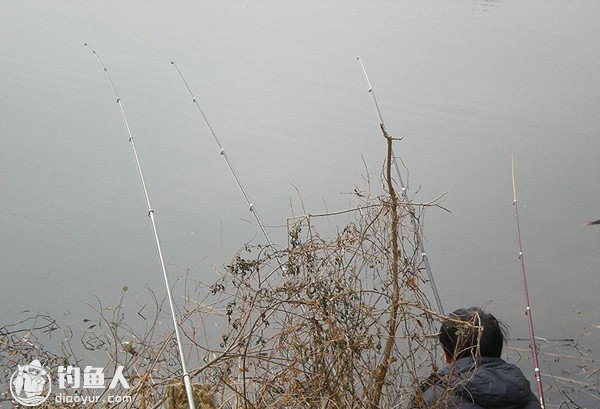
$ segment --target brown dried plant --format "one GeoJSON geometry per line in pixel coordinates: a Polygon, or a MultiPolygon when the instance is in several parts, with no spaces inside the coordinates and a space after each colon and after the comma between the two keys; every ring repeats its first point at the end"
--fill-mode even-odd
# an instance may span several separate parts
{"type": "MultiPolygon", "coordinates": [[[[382,132],[388,146],[384,175],[384,193],[376,197],[368,193],[357,193],[358,206],[344,211],[317,215],[308,214],[288,220],[288,249],[277,251],[267,247],[248,247],[238,255],[221,281],[213,286],[213,291],[228,298],[226,314],[230,329],[223,337],[221,346],[229,349],[229,356],[211,369],[220,384],[226,385],[236,406],[259,408],[299,407],[318,408],[364,408],[397,407],[409,401],[420,379],[435,369],[436,342],[434,338],[437,315],[431,308],[426,293],[428,286],[422,272],[422,258],[415,241],[418,236],[411,219],[419,216],[415,212],[416,204],[402,202],[397,195],[391,172],[393,139],[382,126],[382,132]],[[345,226],[327,237],[319,232],[319,221],[341,216],[350,220],[345,226]]],[[[436,205],[430,202],[417,207],[436,205]]]]}

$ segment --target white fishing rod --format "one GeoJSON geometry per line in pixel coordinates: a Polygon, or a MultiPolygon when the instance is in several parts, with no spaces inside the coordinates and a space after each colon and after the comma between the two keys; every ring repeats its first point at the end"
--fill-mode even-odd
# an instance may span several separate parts
{"type": "Polygon", "coordinates": [[[133,152],[143,190],[149,217],[151,221],[156,246],[164,279],[173,322],[183,375],[183,377],[189,409],[195,409],[192,386],[190,376],[187,369],[177,318],[166,269],[155,220],[154,211],[151,206],[149,196],[146,185],[139,158],[129,124],[124,111],[122,103],[110,74],[100,57],[92,47],[85,43],[84,46],[89,48],[101,66],[107,77],[119,107],[126,129],[133,152]]]}
{"type": "MultiPolygon", "coordinates": [[[[414,230],[418,249],[421,254],[422,258],[430,283],[438,310],[441,314],[445,314],[441,300],[437,289],[432,271],[427,254],[425,250],[416,216],[412,206],[407,205],[411,218],[413,229],[414,230]]],[[[381,128],[386,130],[382,114],[376,97],[365,68],[360,57],[356,57],[362,69],[363,75],[367,85],[369,94],[371,93],[378,116],[381,128]]],[[[392,151],[393,162],[400,186],[403,200],[407,203],[409,203],[407,189],[405,185],[397,162],[396,157],[392,151]]]]}
{"type": "Polygon", "coordinates": [[[534,372],[540,405],[541,409],[545,409],[545,403],[538,359],[538,353],[534,331],[533,320],[529,297],[527,282],[524,259],[521,236],[517,202],[516,187],[514,164],[514,156],[511,151],[511,166],[512,176],[513,198],[513,203],[515,218],[518,249],[518,257],[520,264],[526,309],[525,313],[527,317],[530,337],[530,348],[532,355],[534,366],[534,372]]]}
{"type": "MultiPolygon", "coordinates": [[[[220,154],[224,159],[229,169],[235,180],[237,185],[243,196],[249,208],[249,210],[253,215],[269,246],[274,250],[274,245],[265,227],[255,206],[236,171],[233,164],[210,123],[208,120],[206,115],[200,106],[197,99],[191,89],[175,62],[171,60],[171,64],[175,69],[188,92],[197,110],[201,116],[211,135],[219,149],[220,154]]],[[[275,256],[281,270],[285,271],[286,267],[279,255],[276,254],[275,256]]],[[[259,285],[260,286],[262,282],[260,276],[257,276],[259,285]]],[[[243,368],[242,357],[240,357],[240,367],[243,368]]],[[[301,306],[304,313],[305,311],[305,306],[301,306]]]]}
{"type": "MultiPolygon", "coordinates": [[[[204,112],[200,106],[197,99],[191,89],[175,62],[171,60],[171,65],[173,65],[189,94],[194,104],[201,116],[210,133],[218,147],[220,154],[224,159],[238,186],[243,195],[245,200],[249,207],[250,212],[252,213],[268,244],[272,248],[274,248],[273,243],[262,221],[254,203],[251,199],[247,191],[244,187],[228,155],[220,141],[216,135],[204,112]]],[[[277,255],[277,260],[282,270],[285,270],[285,265],[277,255]]]]}

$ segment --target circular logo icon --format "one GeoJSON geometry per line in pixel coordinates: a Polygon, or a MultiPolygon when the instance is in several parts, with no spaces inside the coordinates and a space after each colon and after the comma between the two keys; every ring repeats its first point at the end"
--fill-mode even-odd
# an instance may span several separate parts
{"type": "Polygon", "coordinates": [[[39,360],[35,359],[30,364],[22,366],[18,365],[18,369],[13,374],[10,379],[10,391],[13,398],[21,405],[29,407],[37,406],[47,400],[51,392],[51,379],[46,368],[42,366],[39,360]]]}

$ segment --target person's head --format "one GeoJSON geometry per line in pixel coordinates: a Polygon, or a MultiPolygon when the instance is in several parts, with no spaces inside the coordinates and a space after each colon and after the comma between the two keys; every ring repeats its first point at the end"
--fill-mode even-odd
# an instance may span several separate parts
{"type": "Polygon", "coordinates": [[[447,363],[458,359],[469,356],[478,357],[500,357],[501,355],[506,332],[505,326],[492,315],[479,308],[473,307],[455,310],[448,318],[442,324],[439,335],[439,339],[445,354],[447,363]]]}

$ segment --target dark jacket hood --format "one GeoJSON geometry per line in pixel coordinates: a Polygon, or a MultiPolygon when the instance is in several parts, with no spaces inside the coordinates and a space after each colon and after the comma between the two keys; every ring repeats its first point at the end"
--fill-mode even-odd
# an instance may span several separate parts
{"type": "Polygon", "coordinates": [[[482,357],[475,361],[472,357],[460,358],[454,365],[447,366],[439,374],[446,378],[455,390],[454,394],[485,408],[491,408],[514,409],[526,407],[531,400],[532,394],[529,382],[519,368],[499,358],[482,357]]]}

